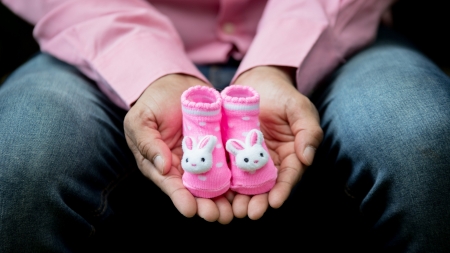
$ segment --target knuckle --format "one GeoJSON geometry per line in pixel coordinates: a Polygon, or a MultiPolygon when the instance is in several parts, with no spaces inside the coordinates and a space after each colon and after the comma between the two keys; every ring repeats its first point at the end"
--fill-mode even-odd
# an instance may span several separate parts
{"type": "Polygon", "coordinates": [[[152,143],[148,141],[138,140],[136,144],[137,147],[139,151],[146,160],[152,161],[152,143]]]}
{"type": "Polygon", "coordinates": [[[290,186],[291,187],[300,180],[300,168],[296,168],[292,167],[288,166],[290,167],[284,167],[279,169],[279,174],[281,174],[286,175],[286,176],[278,178],[277,182],[284,183],[290,186]]]}
{"type": "Polygon", "coordinates": [[[315,140],[316,138],[319,143],[322,141],[324,133],[322,128],[319,126],[315,127],[312,131],[312,136],[314,136],[315,140]]]}

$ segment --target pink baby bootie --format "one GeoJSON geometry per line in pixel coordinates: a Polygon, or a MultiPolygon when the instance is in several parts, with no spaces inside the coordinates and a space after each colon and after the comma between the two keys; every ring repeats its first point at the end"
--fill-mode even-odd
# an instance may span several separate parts
{"type": "Polygon", "coordinates": [[[183,120],[183,139],[182,143],[183,155],[181,162],[184,173],[182,178],[184,186],[196,197],[207,198],[213,198],[224,193],[229,189],[231,173],[226,161],[225,150],[222,143],[221,130],[221,98],[219,93],[215,89],[203,86],[196,86],[190,88],[183,93],[181,97],[183,120]]]}
{"type": "Polygon", "coordinates": [[[278,171],[273,162],[267,150],[263,135],[259,126],[259,94],[253,89],[249,87],[237,85],[231,85],[222,91],[221,95],[223,100],[222,105],[223,110],[222,127],[222,136],[226,143],[226,148],[230,155],[232,180],[230,188],[234,191],[242,194],[253,195],[264,193],[269,191],[274,185],[276,181],[278,171]]]}

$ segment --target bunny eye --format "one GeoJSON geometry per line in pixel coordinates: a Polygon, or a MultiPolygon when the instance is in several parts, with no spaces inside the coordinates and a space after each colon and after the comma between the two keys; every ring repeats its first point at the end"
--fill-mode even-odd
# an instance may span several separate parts
{"type": "Polygon", "coordinates": [[[205,158],[201,158],[201,161],[204,162],[205,162],[205,158]]]}
{"type": "Polygon", "coordinates": [[[260,156],[263,157],[264,157],[263,153],[260,153],[260,156]]]}
{"type": "Polygon", "coordinates": [[[249,159],[248,158],[244,158],[244,160],[247,164],[249,161],[249,159]]]}
{"type": "Polygon", "coordinates": [[[188,158],[186,158],[186,163],[188,163],[188,158]]]}

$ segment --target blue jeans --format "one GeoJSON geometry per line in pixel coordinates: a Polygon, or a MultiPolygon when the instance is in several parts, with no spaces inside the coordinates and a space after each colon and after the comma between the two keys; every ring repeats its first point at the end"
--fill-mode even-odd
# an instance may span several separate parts
{"type": "MultiPolygon", "coordinates": [[[[221,247],[233,249],[233,242],[244,240],[255,250],[265,242],[282,247],[316,251],[344,249],[357,252],[381,251],[386,252],[449,252],[450,246],[450,79],[429,60],[401,38],[386,30],[381,30],[376,43],[353,57],[330,76],[311,97],[319,111],[325,139],[317,151],[314,163],[307,171],[285,204],[278,210],[269,209],[261,220],[236,219],[227,226],[205,222],[197,217],[189,219],[182,217],[163,193],[140,173],[124,139],[123,120],[126,112],[111,103],[92,82],[72,67],[44,54],[39,54],[13,73],[0,88],[0,252],[47,252],[126,251],[151,250],[156,243],[173,243],[174,238],[196,241],[214,241],[221,247]]],[[[219,90],[227,85],[236,69],[233,63],[228,65],[198,66],[219,90]]]]}

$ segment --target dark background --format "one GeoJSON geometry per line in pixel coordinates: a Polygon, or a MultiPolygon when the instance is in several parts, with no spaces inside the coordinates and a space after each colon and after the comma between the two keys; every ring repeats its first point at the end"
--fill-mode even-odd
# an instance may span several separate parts
{"type": "MultiPolygon", "coordinates": [[[[430,1],[404,0],[395,4],[393,10],[394,28],[413,41],[417,46],[443,69],[446,71],[450,68],[450,36],[448,36],[450,21],[450,16],[445,5],[446,1],[430,1]]],[[[0,3],[0,84],[6,76],[32,55],[39,50],[37,45],[32,36],[33,27],[29,24],[12,13],[4,6],[0,3]]]]}
{"type": "Polygon", "coordinates": [[[25,61],[32,55],[39,50],[37,43],[33,40],[32,33],[33,27],[9,11],[4,5],[0,4],[0,83],[3,81],[7,74],[11,73],[16,68],[25,61]]]}

